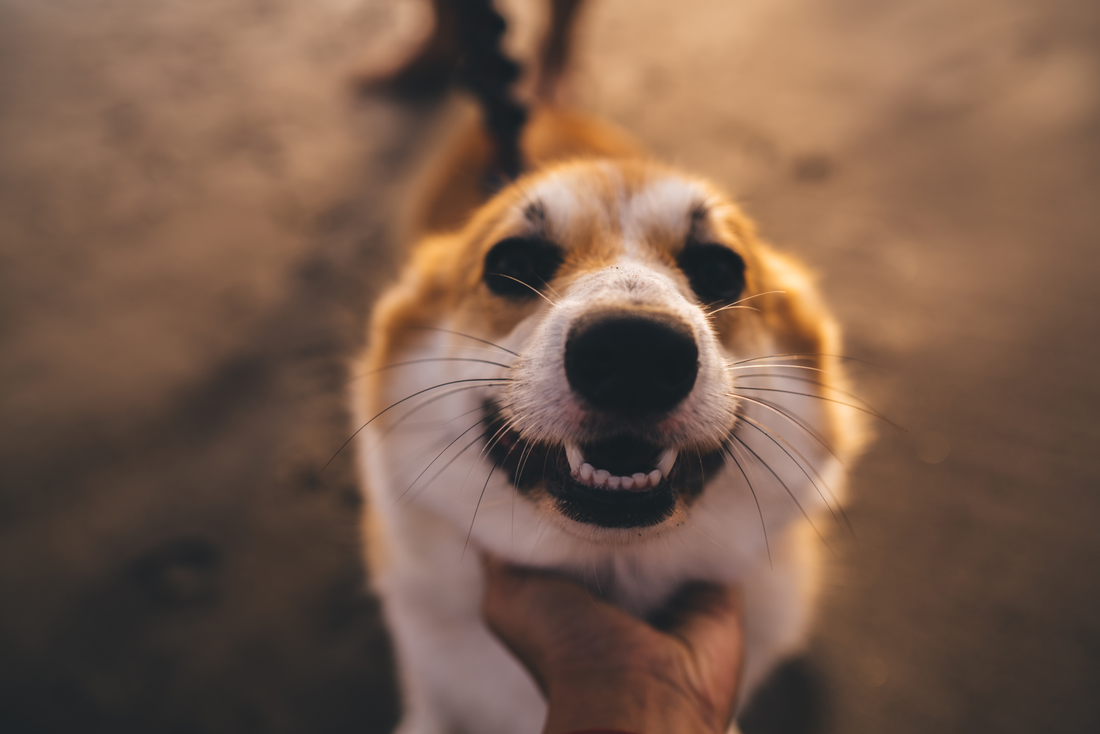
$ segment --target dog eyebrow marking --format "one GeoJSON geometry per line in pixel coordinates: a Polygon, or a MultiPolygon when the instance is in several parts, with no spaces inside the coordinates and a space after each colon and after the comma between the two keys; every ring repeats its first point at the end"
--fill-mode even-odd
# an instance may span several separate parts
{"type": "Polygon", "coordinates": [[[545,235],[546,231],[546,207],[544,202],[540,200],[534,200],[527,204],[523,211],[523,216],[531,226],[535,229],[535,233],[539,235],[545,235]]]}
{"type": "Polygon", "coordinates": [[[665,176],[649,183],[632,195],[621,209],[621,226],[628,249],[635,252],[654,234],[659,232],[678,240],[686,241],[704,223],[709,210],[707,206],[707,193],[694,181],[676,176],[665,176]]]}
{"type": "Polygon", "coordinates": [[[710,215],[710,207],[706,200],[700,199],[691,207],[690,214],[691,225],[693,228],[697,226],[710,215]]]}
{"type": "Polygon", "coordinates": [[[559,235],[568,230],[569,223],[582,207],[581,203],[575,190],[577,182],[574,176],[557,175],[536,183],[526,193],[527,202],[521,214],[526,221],[537,229],[537,234],[544,237],[559,235]]]}
{"type": "Polygon", "coordinates": [[[709,217],[711,213],[711,207],[705,199],[699,199],[692,207],[690,213],[690,220],[687,241],[701,241],[705,239],[704,232],[709,217]]]}

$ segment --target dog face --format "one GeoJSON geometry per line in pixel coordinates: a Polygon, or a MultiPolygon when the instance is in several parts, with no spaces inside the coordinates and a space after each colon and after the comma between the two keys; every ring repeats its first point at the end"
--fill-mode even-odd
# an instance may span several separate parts
{"type": "Polygon", "coordinates": [[[418,249],[401,282],[375,309],[363,416],[371,420],[369,468],[396,503],[417,502],[471,529],[469,534],[498,551],[541,533],[581,538],[598,545],[638,544],[692,521],[693,508],[707,504],[711,523],[762,522],[777,523],[828,501],[809,471],[821,476],[838,435],[835,417],[820,400],[836,334],[803,271],[756,240],[753,228],[736,207],[706,183],[649,163],[593,161],[562,165],[520,180],[488,202],[459,234],[432,239],[418,249]],[[764,496],[751,488],[753,474],[776,490],[764,496]]]}

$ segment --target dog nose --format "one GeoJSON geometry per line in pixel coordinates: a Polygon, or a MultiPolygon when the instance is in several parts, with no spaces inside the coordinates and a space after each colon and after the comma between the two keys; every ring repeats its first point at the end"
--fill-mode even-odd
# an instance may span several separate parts
{"type": "Polygon", "coordinates": [[[671,315],[645,312],[613,311],[596,313],[579,318],[568,333],[565,349],[565,369],[570,386],[594,407],[632,417],[662,413],[673,408],[689,394],[695,382],[698,369],[698,349],[689,326],[671,315]]]}

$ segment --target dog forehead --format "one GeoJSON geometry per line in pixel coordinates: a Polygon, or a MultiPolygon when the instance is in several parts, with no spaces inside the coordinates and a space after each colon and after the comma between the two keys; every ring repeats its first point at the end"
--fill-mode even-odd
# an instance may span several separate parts
{"type": "Polygon", "coordinates": [[[699,183],[678,176],[668,175],[648,182],[625,200],[619,216],[621,228],[626,239],[631,239],[633,235],[638,236],[655,229],[670,233],[682,232],[688,234],[693,225],[693,221],[705,207],[709,196],[699,183]]]}
{"type": "Polygon", "coordinates": [[[694,220],[713,196],[700,182],[665,171],[657,172],[605,162],[561,168],[533,183],[522,198],[523,214],[531,224],[543,229],[552,238],[566,240],[579,229],[595,229],[618,234],[627,245],[656,232],[666,235],[683,237],[690,233],[694,220]]]}

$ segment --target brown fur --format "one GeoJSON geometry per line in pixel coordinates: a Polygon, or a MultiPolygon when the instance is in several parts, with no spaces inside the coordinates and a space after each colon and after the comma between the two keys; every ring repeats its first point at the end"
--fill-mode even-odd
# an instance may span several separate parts
{"type": "MultiPolygon", "coordinates": [[[[424,337],[411,327],[429,325],[440,312],[462,313],[464,322],[488,326],[493,334],[504,335],[538,305],[537,301],[508,311],[500,308],[481,283],[480,264],[486,251],[497,241],[516,233],[516,223],[507,216],[519,204],[523,183],[488,203],[481,184],[490,159],[489,145],[476,118],[470,118],[449,144],[437,169],[430,175],[415,231],[425,232],[399,285],[378,304],[371,323],[372,346],[368,372],[395,361],[393,354],[410,340],[424,337]]],[[[723,207],[723,215],[709,226],[708,240],[726,243],[740,253],[747,263],[745,297],[753,310],[730,309],[713,317],[726,347],[758,337],[765,331],[778,338],[782,352],[810,354],[805,364],[832,372],[839,343],[839,330],[818,301],[810,274],[799,264],[758,239],[752,222],[733,207],[723,207]]],[[[615,126],[578,113],[554,108],[536,109],[522,139],[523,153],[532,170],[527,179],[568,166],[572,160],[619,159],[630,189],[638,190],[649,177],[668,169],[652,161],[629,135],[615,126]]],[[[614,237],[600,237],[590,223],[578,222],[554,237],[568,250],[566,260],[550,287],[567,284],[573,274],[605,266],[615,257],[614,237]]],[[[650,232],[651,244],[661,258],[672,264],[683,237],[673,232],[666,237],[650,232]]]]}

